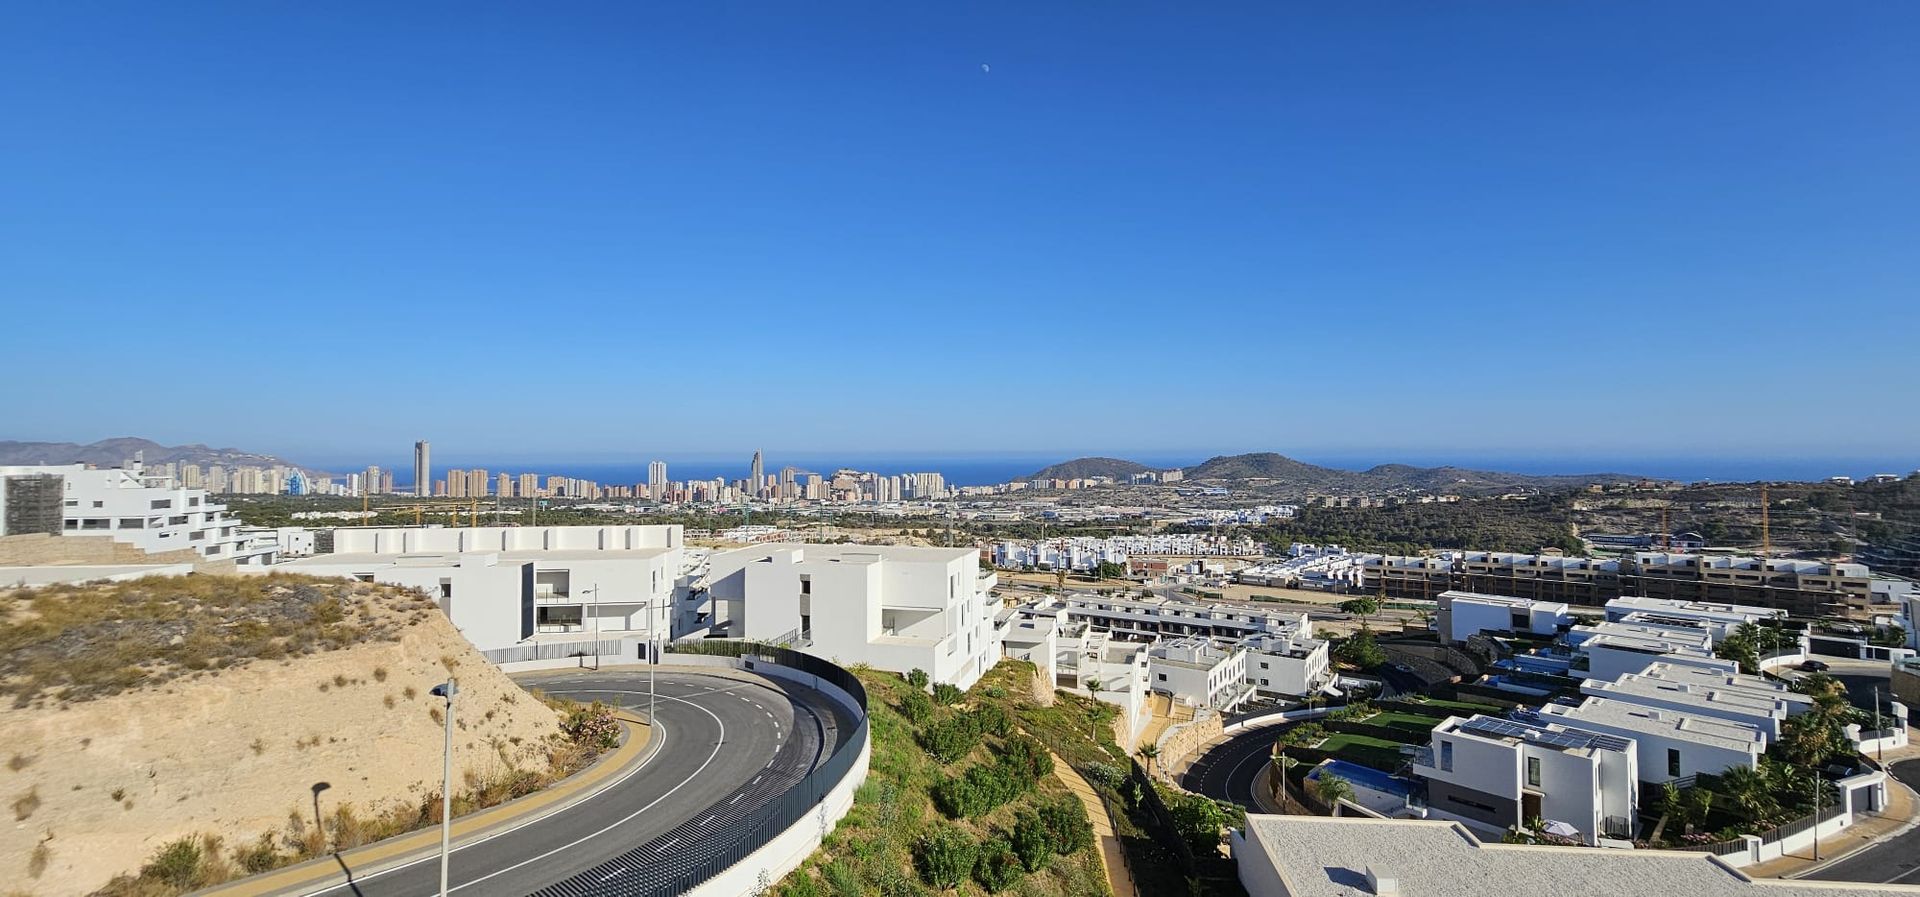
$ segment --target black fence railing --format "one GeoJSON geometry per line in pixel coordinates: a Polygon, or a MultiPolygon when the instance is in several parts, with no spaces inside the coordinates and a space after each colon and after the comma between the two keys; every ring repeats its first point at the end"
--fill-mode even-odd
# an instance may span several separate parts
{"type": "MultiPolygon", "coordinates": [[[[810,814],[822,813],[821,828],[825,828],[823,801],[850,773],[869,737],[868,695],[854,674],[825,660],[801,652],[766,644],[725,640],[708,640],[669,647],[669,653],[729,656],[747,662],[781,666],[816,676],[852,696],[861,709],[857,726],[821,765],[812,769],[778,795],[757,805],[743,800],[738,811],[715,807],[697,821],[691,820],[649,842],[560,883],[534,892],[539,897],[665,897],[685,893],[736,865],[810,814]]],[[[798,738],[787,740],[781,751],[798,750],[798,738]]],[[[788,763],[806,757],[787,757],[788,763]]]]}

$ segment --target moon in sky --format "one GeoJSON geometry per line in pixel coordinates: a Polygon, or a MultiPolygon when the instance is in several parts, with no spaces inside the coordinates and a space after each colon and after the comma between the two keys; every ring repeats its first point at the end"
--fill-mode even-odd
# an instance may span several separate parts
{"type": "Polygon", "coordinates": [[[990,66],[987,64],[982,64],[981,67],[983,73],[990,73],[990,66]]]}

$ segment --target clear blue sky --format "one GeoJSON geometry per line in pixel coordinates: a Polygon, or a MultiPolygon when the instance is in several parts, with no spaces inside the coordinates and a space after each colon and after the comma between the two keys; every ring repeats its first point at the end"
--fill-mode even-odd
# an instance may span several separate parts
{"type": "Polygon", "coordinates": [[[87,441],[117,434],[231,445],[301,457],[396,456],[422,436],[447,454],[572,457],[712,452],[1214,452],[1265,450],[1324,455],[1843,456],[1912,454],[1920,438],[1920,117],[1920,3],[1515,2],[1506,3],[928,4],[55,3],[14,5],[0,25],[0,352],[7,357],[5,438],[87,441]]]}

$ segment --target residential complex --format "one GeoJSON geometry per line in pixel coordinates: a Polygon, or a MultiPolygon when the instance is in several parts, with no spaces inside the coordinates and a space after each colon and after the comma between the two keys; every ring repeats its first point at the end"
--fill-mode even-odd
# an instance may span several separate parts
{"type": "Polygon", "coordinates": [[[1462,642],[1480,633],[1508,633],[1551,637],[1567,631],[1574,623],[1567,603],[1455,591],[1446,591],[1437,596],[1435,620],[1438,633],[1444,642],[1462,642]]]}
{"type": "Polygon", "coordinates": [[[735,637],[795,643],[820,656],[902,673],[921,668],[936,681],[967,688],[998,660],[1011,618],[990,594],[998,581],[993,574],[980,571],[976,550],[894,546],[769,543],[712,556],[706,584],[715,626],[735,637]]]}
{"type": "Polygon", "coordinates": [[[1569,726],[1629,739],[1638,744],[1638,779],[1657,784],[1705,773],[1717,774],[1736,766],[1754,768],[1768,744],[1766,736],[1754,727],[1697,712],[1680,712],[1591,696],[1575,707],[1558,704],[1542,705],[1539,717],[1569,726]]]}
{"type": "Polygon", "coordinates": [[[670,621],[687,590],[683,575],[684,550],[680,525],[632,526],[344,528],[333,531],[333,552],[276,564],[271,570],[353,578],[421,589],[436,600],[455,625],[483,652],[536,641],[635,638],[666,639],[674,634],[670,621]]]}
{"type": "Polygon", "coordinates": [[[1651,552],[1637,552],[1619,559],[1449,550],[1430,556],[1367,556],[1362,563],[1365,588],[1384,590],[1390,597],[1431,599],[1448,590],[1490,593],[1576,605],[1598,606],[1619,597],[1636,597],[1750,606],[1785,611],[1800,617],[1839,616],[1859,617],[1869,613],[1873,581],[1866,566],[1782,559],[1651,552]]]}
{"type": "Polygon", "coordinates": [[[226,505],[215,503],[206,490],[181,487],[167,476],[148,476],[137,462],[131,469],[96,469],[78,465],[0,467],[0,478],[7,485],[0,495],[6,506],[0,517],[7,521],[5,535],[44,530],[49,521],[47,498],[58,488],[61,534],[73,536],[103,536],[154,553],[191,549],[209,561],[231,561],[240,566],[271,564],[277,555],[272,543],[260,543],[241,532],[241,521],[228,515],[226,505]]]}

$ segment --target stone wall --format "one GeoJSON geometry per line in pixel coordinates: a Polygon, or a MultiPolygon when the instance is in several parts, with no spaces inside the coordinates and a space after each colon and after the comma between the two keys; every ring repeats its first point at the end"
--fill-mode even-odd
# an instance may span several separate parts
{"type": "MultiPolygon", "coordinates": [[[[194,549],[186,549],[156,553],[149,553],[133,545],[116,541],[108,536],[54,536],[42,534],[25,534],[0,537],[0,566],[87,565],[160,564],[194,563],[205,566],[205,559],[194,549]]],[[[229,561],[224,562],[229,570],[234,565],[229,561]]],[[[208,568],[199,572],[211,572],[208,568]]]]}
{"type": "Polygon", "coordinates": [[[1215,712],[1207,711],[1200,714],[1196,719],[1171,728],[1164,732],[1157,741],[1158,755],[1153,766],[1158,774],[1171,776],[1173,772],[1184,768],[1186,760],[1203,746],[1223,734],[1223,717],[1215,712]]]}

